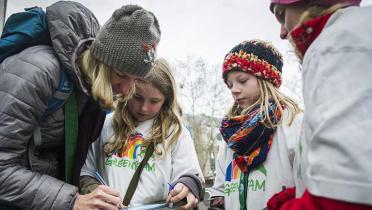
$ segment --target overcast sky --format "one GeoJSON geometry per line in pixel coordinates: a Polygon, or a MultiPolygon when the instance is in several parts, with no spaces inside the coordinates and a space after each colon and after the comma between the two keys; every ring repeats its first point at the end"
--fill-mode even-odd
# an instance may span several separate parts
{"type": "MultiPolygon", "coordinates": [[[[209,61],[215,63],[220,63],[226,53],[235,45],[241,41],[247,39],[258,38],[271,41],[285,54],[290,48],[287,42],[279,39],[279,25],[269,10],[269,0],[187,0],[183,1],[179,0],[129,0],[125,1],[117,0],[78,0],[93,11],[102,25],[111,15],[114,10],[125,4],[134,3],[139,5],[155,13],[159,20],[162,32],[162,37],[159,46],[159,55],[171,58],[182,58],[189,54],[202,56],[209,61]]],[[[14,12],[23,10],[23,8],[37,5],[44,8],[57,0],[8,0],[7,11],[7,16],[14,12]]],[[[371,4],[372,0],[364,0],[364,4],[371,4]]]]}
{"type": "MultiPolygon", "coordinates": [[[[189,54],[198,55],[214,63],[219,63],[227,52],[236,44],[245,39],[258,38],[271,41],[283,50],[286,49],[286,43],[280,40],[278,36],[279,32],[279,27],[269,9],[269,0],[187,0],[183,1],[179,0],[130,0],[126,1],[114,0],[78,0],[93,11],[101,24],[108,20],[114,10],[125,4],[132,3],[138,4],[151,11],[153,11],[159,20],[162,33],[161,41],[159,45],[159,55],[171,58],[182,58],[189,54]]],[[[20,11],[24,8],[36,5],[40,6],[44,8],[56,0],[8,0],[7,16],[16,11],[20,11]]]]}
{"type": "MultiPolygon", "coordinates": [[[[235,45],[244,40],[253,39],[257,38],[270,41],[283,53],[285,59],[283,72],[284,88],[287,84],[292,82],[301,78],[297,63],[293,57],[292,49],[287,41],[283,41],[279,37],[280,26],[269,10],[269,0],[156,0],[77,0],[92,10],[98,19],[101,25],[105,23],[112,14],[114,10],[125,4],[133,3],[141,6],[148,10],[152,11],[157,17],[159,21],[162,34],[158,50],[158,55],[172,61],[179,59],[184,59],[188,55],[199,56],[205,59],[212,64],[221,64],[226,53],[235,45]]],[[[44,8],[57,0],[8,0],[7,11],[7,16],[14,12],[21,11],[25,8],[37,5],[44,8]]],[[[372,4],[372,0],[364,0],[362,5],[372,4]]]]}

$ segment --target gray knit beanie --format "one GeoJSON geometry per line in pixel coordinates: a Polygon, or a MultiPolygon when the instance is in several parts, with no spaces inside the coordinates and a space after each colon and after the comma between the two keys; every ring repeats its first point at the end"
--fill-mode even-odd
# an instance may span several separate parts
{"type": "Polygon", "coordinates": [[[159,27],[158,21],[152,12],[150,12],[137,5],[126,5],[116,10],[108,21],[104,25],[99,32],[95,40],[92,44],[90,49],[91,53],[96,59],[121,72],[141,77],[146,76],[153,66],[155,62],[156,54],[156,49],[159,42],[161,33],[159,27]]]}

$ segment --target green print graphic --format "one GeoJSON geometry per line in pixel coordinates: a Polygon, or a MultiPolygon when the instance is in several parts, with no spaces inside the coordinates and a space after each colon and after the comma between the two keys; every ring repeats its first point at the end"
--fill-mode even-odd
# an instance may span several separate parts
{"type": "Polygon", "coordinates": [[[224,190],[224,194],[228,196],[230,196],[230,194],[234,192],[238,192],[239,187],[239,183],[235,182],[231,183],[225,183],[224,190]]]}
{"type": "MultiPolygon", "coordinates": [[[[118,158],[111,156],[106,160],[105,165],[114,167],[118,167],[129,168],[133,170],[136,170],[138,167],[140,163],[139,161],[135,160],[124,159],[118,158]]],[[[155,163],[148,163],[144,166],[144,170],[151,172],[154,172],[155,170],[155,163]]]]}
{"type": "Polygon", "coordinates": [[[248,182],[248,190],[251,191],[265,191],[265,186],[266,180],[261,180],[261,181],[257,179],[253,180],[254,179],[249,179],[248,182]]]}
{"type": "MultiPolygon", "coordinates": [[[[261,191],[265,192],[266,188],[266,184],[267,170],[264,165],[262,165],[262,164],[255,169],[265,176],[265,178],[257,179],[253,179],[249,178],[248,181],[248,191],[253,191],[253,192],[257,191],[261,191]]],[[[229,183],[225,183],[224,188],[224,193],[226,196],[230,196],[232,194],[230,193],[238,192],[239,190],[239,179],[235,179],[235,180],[229,183]]]]}
{"type": "Polygon", "coordinates": [[[264,168],[264,164],[263,166],[262,164],[258,166],[257,169],[259,171],[266,177],[267,177],[267,171],[265,167],[264,168]]]}
{"type": "MultiPolygon", "coordinates": [[[[107,166],[123,168],[128,168],[134,170],[135,170],[139,167],[140,163],[140,162],[143,158],[147,150],[147,148],[144,144],[144,139],[142,135],[143,134],[138,133],[130,136],[127,143],[126,148],[121,152],[117,152],[112,155],[106,160],[105,165],[107,166]]],[[[151,163],[147,163],[144,167],[144,170],[151,172],[155,172],[155,163],[149,164],[151,163]]],[[[152,154],[151,159],[154,160],[155,158],[154,154],[152,154]]]]}

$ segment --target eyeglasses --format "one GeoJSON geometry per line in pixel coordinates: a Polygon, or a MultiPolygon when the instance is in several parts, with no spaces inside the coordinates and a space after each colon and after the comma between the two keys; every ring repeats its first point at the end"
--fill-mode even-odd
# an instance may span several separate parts
{"type": "Polygon", "coordinates": [[[274,14],[277,20],[282,24],[284,24],[285,20],[285,15],[286,7],[284,5],[276,4],[274,7],[274,14]]]}

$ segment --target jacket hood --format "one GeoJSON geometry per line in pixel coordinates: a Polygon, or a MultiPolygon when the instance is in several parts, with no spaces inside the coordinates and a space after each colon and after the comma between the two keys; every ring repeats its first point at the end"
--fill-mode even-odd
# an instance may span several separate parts
{"type": "Polygon", "coordinates": [[[98,21],[92,12],[80,3],[69,1],[59,1],[46,8],[47,21],[53,47],[64,69],[71,75],[73,80],[80,86],[80,89],[88,95],[90,94],[83,79],[80,72],[75,67],[75,62],[79,55],[81,53],[86,49],[94,39],[99,30],[100,26],[98,21]]]}

